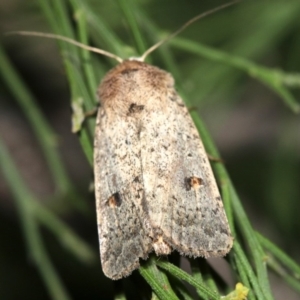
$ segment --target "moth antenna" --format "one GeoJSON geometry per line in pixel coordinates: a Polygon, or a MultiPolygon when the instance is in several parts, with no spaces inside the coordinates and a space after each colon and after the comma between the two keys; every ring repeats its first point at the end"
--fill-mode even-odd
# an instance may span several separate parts
{"type": "Polygon", "coordinates": [[[116,60],[120,63],[122,63],[123,59],[119,57],[118,56],[104,50],[94,47],[92,47],[76,41],[72,39],[67,37],[49,33],[44,33],[32,31],[18,31],[14,32],[10,32],[6,34],[9,35],[14,35],[14,34],[18,35],[31,36],[42,37],[52,39],[60,40],[77,46],[83,49],[96,53],[112,58],[116,60]]]}
{"type": "Polygon", "coordinates": [[[237,0],[222,5],[208,11],[200,14],[191,19],[184,24],[176,31],[151,47],[139,58],[140,61],[144,61],[149,54],[154,51],[160,46],[168,41],[180,33],[184,30],[190,25],[198,20],[203,18],[216,12],[223,9],[233,5],[241,1],[242,0],[237,0]]]}

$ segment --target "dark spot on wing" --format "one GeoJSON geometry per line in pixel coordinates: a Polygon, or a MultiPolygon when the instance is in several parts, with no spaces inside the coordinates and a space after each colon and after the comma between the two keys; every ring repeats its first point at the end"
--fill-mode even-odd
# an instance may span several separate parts
{"type": "Polygon", "coordinates": [[[204,231],[204,233],[210,237],[214,237],[215,233],[211,228],[205,228],[204,231]]]}
{"type": "Polygon", "coordinates": [[[199,188],[203,183],[203,180],[200,178],[193,176],[189,177],[186,177],[185,180],[185,186],[187,191],[191,190],[192,188],[195,189],[199,188]]]}
{"type": "Polygon", "coordinates": [[[140,182],[140,177],[138,176],[136,176],[133,181],[133,182],[140,183],[141,181],[140,182]]]}
{"type": "Polygon", "coordinates": [[[112,208],[119,207],[121,205],[122,201],[119,193],[117,192],[113,194],[108,198],[107,202],[108,206],[110,206],[112,208]]]}

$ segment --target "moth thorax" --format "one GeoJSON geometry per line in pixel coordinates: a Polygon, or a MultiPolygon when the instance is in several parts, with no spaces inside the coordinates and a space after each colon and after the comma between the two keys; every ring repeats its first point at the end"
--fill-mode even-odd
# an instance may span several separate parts
{"type": "Polygon", "coordinates": [[[126,60],[118,65],[110,71],[107,74],[101,82],[98,92],[101,104],[105,108],[113,107],[118,110],[124,112],[123,110],[128,108],[134,98],[134,103],[139,106],[148,105],[148,101],[152,102],[163,98],[167,92],[174,84],[174,80],[170,74],[158,68],[136,60],[126,60]]]}

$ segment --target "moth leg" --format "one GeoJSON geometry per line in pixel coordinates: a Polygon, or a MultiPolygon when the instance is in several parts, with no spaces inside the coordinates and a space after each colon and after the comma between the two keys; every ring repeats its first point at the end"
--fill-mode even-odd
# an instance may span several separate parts
{"type": "Polygon", "coordinates": [[[80,132],[81,129],[84,124],[88,118],[93,117],[97,114],[99,107],[99,105],[96,106],[96,107],[89,111],[85,112],[83,110],[83,103],[77,102],[75,104],[75,101],[72,105],[72,112],[73,110],[72,117],[72,133],[76,133],[80,132]]]}
{"type": "Polygon", "coordinates": [[[91,117],[95,117],[96,116],[99,109],[99,106],[101,105],[97,104],[94,108],[90,110],[85,112],[84,115],[85,119],[87,119],[91,117]]]}

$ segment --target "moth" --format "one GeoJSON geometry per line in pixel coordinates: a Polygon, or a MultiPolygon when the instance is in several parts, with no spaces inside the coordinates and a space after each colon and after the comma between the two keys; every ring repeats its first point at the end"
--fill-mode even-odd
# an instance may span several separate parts
{"type": "Polygon", "coordinates": [[[231,249],[233,240],[215,179],[201,139],[185,105],[175,89],[172,74],[144,62],[146,56],[162,44],[183,30],[192,23],[201,18],[233,4],[239,1],[233,1],[197,16],[186,23],[178,30],[146,51],[141,58],[125,60],[101,49],[96,49],[59,35],[33,32],[17,32],[17,34],[47,37],[65,41],[91,51],[116,59],[120,63],[105,75],[99,87],[98,92],[100,106],[97,116],[94,143],[94,171],[97,218],[102,269],[107,277],[116,280],[129,275],[140,266],[139,260],[148,258],[149,253],[153,251],[158,255],[167,255],[176,249],[180,254],[195,257],[217,257],[226,255],[231,249]]]}
{"type": "Polygon", "coordinates": [[[170,74],[156,67],[137,60],[126,60],[107,73],[99,87],[98,93],[101,105],[97,117],[94,144],[94,169],[98,227],[102,267],[106,276],[112,279],[119,279],[130,274],[133,270],[139,267],[139,258],[146,259],[149,253],[154,250],[157,255],[168,255],[175,248],[181,255],[211,257],[224,256],[232,248],[232,238],[220,195],[204,148],[200,137],[186,107],[174,87],[174,79],[170,74]]]}

